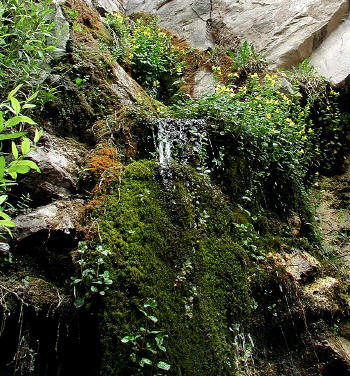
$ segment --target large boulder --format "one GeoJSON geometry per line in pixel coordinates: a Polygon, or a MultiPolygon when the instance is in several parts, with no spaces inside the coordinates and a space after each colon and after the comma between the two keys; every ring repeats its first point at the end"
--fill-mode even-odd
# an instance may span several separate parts
{"type": "MultiPolygon", "coordinates": [[[[13,238],[18,246],[22,241],[29,240],[30,238],[43,239],[46,245],[52,239],[64,238],[75,239],[75,237],[82,219],[84,211],[84,203],[80,200],[73,201],[57,201],[48,205],[37,208],[30,213],[17,216],[14,220],[16,226],[13,231],[13,238]]],[[[60,248],[63,244],[56,244],[60,248]]],[[[39,246],[40,241],[35,244],[39,246]]]]}
{"type": "Polygon", "coordinates": [[[211,47],[219,40],[224,40],[233,47],[237,44],[237,38],[241,41],[251,41],[259,51],[263,51],[269,60],[279,66],[287,67],[294,65],[308,57],[320,44],[344,19],[349,9],[349,2],[345,0],[306,0],[274,0],[264,1],[238,0],[207,0],[203,1],[193,0],[188,1],[180,0],[129,0],[126,5],[127,14],[138,12],[157,14],[160,18],[160,24],[179,36],[187,39],[193,47],[204,49],[211,47]]]}
{"type": "Polygon", "coordinates": [[[312,55],[310,59],[311,64],[315,67],[319,74],[328,79],[333,85],[340,86],[346,84],[350,75],[350,45],[348,42],[350,39],[350,19],[348,18],[345,22],[340,25],[319,47],[312,55]]]}
{"type": "Polygon", "coordinates": [[[48,133],[44,133],[40,140],[39,146],[27,155],[30,159],[37,163],[42,173],[32,172],[24,176],[19,182],[18,189],[23,193],[29,193],[31,198],[36,206],[48,203],[55,199],[65,199],[70,198],[72,194],[76,193],[79,179],[87,152],[87,149],[81,144],[72,139],[65,139],[54,136],[48,133]]]}
{"type": "Polygon", "coordinates": [[[203,49],[214,45],[214,40],[211,34],[209,25],[211,20],[212,0],[192,0],[188,1],[180,0],[127,0],[126,5],[126,13],[128,14],[140,12],[153,14],[159,16],[159,21],[160,25],[168,29],[173,33],[188,40],[193,47],[203,49]]]}

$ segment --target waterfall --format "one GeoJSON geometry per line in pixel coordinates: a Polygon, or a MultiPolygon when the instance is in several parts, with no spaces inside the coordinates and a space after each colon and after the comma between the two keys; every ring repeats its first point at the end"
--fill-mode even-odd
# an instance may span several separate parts
{"type": "Polygon", "coordinates": [[[171,180],[171,166],[174,161],[183,164],[191,164],[200,167],[203,163],[202,149],[205,143],[204,142],[207,137],[206,130],[206,121],[201,119],[177,119],[166,118],[162,119],[158,119],[153,123],[157,132],[157,137],[154,136],[155,143],[158,153],[160,172],[165,183],[171,180]]]}

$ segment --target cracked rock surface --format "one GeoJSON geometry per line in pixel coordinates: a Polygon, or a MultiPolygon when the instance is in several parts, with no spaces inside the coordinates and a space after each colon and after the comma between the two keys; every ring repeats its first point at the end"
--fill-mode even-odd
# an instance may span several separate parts
{"type": "Polygon", "coordinates": [[[241,41],[250,41],[256,46],[257,50],[262,51],[271,62],[279,66],[288,67],[296,64],[308,57],[341,23],[346,16],[350,6],[347,0],[284,0],[253,1],[249,0],[207,0],[203,1],[195,0],[190,1],[178,0],[129,0],[126,4],[126,10],[127,14],[138,12],[156,14],[160,17],[159,21],[162,26],[167,28],[178,36],[186,38],[193,47],[203,49],[211,47],[220,40],[236,42],[237,38],[241,41]]]}

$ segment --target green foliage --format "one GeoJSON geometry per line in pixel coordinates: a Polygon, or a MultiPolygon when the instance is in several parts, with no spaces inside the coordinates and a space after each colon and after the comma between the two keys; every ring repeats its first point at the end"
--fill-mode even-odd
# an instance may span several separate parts
{"type": "MultiPolygon", "coordinates": [[[[54,24],[49,17],[53,10],[50,7],[50,1],[47,0],[37,3],[32,0],[0,0],[0,88],[2,93],[6,93],[12,88],[19,84],[23,84],[28,87],[36,85],[41,73],[48,62],[50,56],[56,47],[55,45],[56,39],[53,33],[54,24]]],[[[5,99],[1,94],[0,101],[5,99]]]]}
{"type": "Polygon", "coordinates": [[[159,320],[148,311],[157,308],[157,304],[154,299],[150,299],[149,301],[143,304],[143,308],[137,308],[145,317],[145,322],[143,326],[141,326],[136,334],[126,336],[121,339],[121,342],[127,344],[131,344],[130,360],[135,364],[136,370],[131,374],[134,376],[147,374],[156,375],[164,375],[163,371],[167,371],[171,368],[170,364],[160,360],[160,355],[166,352],[166,348],[164,345],[164,339],[169,336],[161,330],[155,330],[156,328],[150,328],[150,326],[155,326],[159,320]]]}
{"type": "Polygon", "coordinates": [[[119,341],[128,333],[138,335],[145,319],[135,307],[140,307],[151,295],[158,303],[158,307],[153,308],[152,315],[159,319],[168,336],[167,343],[168,364],[172,364],[171,372],[186,374],[231,374],[235,367],[235,350],[232,345],[232,334],[229,328],[238,322],[249,323],[252,303],[249,294],[249,275],[260,275],[260,270],[253,269],[249,259],[255,260],[254,255],[262,255],[265,251],[259,247],[255,248],[257,234],[251,226],[247,213],[228,202],[227,198],[211,187],[205,179],[190,167],[176,167],[173,173],[173,188],[169,197],[164,196],[163,185],[157,181],[158,170],[155,161],[138,161],[127,166],[123,175],[112,183],[112,191],[92,213],[98,222],[103,243],[111,252],[106,265],[113,281],[112,290],[104,300],[102,329],[103,353],[103,375],[127,374],[134,364],[130,359],[130,351],[119,341]],[[244,238],[249,238],[249,245],[242,244],[244,238]]]}
{"type": "Polygon", "coordinates": [[[271,191],[279,189],[283,190],[278,179],[282,177],[286,182],[299,184],[305,176],[307,169],[314,164],[317,153],[316,137],[309,120],[309,107],[301,105],[301,96],[296,88],[291,97],[287,97],[280,89],[277,81],[277,76],[266,75],[261,83],[258,74],[251,74],[245,85],[236,90],[231,86],[218,85],[215,95],[207,96],[196,102],[192,100],[173,107],[175,116],[191,118],[207,118],[211,124],[211,136],[213,145],[217,148],[211,161],[214,166],[227,168],[237,157],[245,159],[246,167],[250,172],[250,183],[243,197],[245,201],[262,201],[261,193],[268,183],[271,191]]]}
{"type": "Polygon", "coordinates": [[[42,130],[35,129],[35,133],[33,141],[26,137],[27,133],[24,129],[25,124],[35,125],[35,122],[30,118],[22,114],[22,110],[31,109],[34,105],[30,103],[35,99],[37,93],[23,101],[19,101],[15,95],[21,89],[21,84],[8,94],[7,99],[0,104],[0,197],[0,226],[7,230],[11,236],[10,228],[15,225],[8,214],[6,214],[5,209],[8,197],[7,192],[12,185],[16,184],[17,174],[26,174],[31,170],[40,171],[36,163],[25,158],[28,154],[35,146],[41,136],[42,130]],[[11,153],[7,153],[3,150],[8,150],[10,145],[11,153]],[[15,128],[21,127],[18,131],[15,128]]]}
{"type": "Polygon", "coordinates": [[[319,149],[318,162],[321,172],[328,173],[335,169],[339,171],[343,163],[346,140],[346,127],[348,123],[349,113],[341,113],[339,107],[339,97],[340,93],[332,89],[327,81],[318,75],[308,59],[306,59],[296,68],[289,74],[290,78],[298,84],[300,91],[306,99],[307,103],[310,108],[311,116],[313,123],[312,127],[317,131],[319,138],[319,149]]]}
{"type": "Polygon", "coordinates": [[[265,60],[260,54],[256,53],[255,49],[252,43],[245,41],[239,49],[239,50],[236,56],[232,51],[228,51],[228,54],[234,61],[232,68],[235,71],[243,72],[246,74],[253,72],[257,72],[262,70],[266,64],[265,60]]]}
{"type": "MultiPolygon", "coordinates": [[[[74,291],[75,305],[78,309],[86,303],[86,299],[91,301],[91,295],[97,294],[103,297],[109,289],[113,282],[110,278],[110,273],[104,266],[106,259],[110,254],[110,251],[100,245],[96,246],[95,251],[91,251],[85,242],[80,242],[78,252],[80,258],[76,261],[80,266],[80,273],[79,277],[71,277],[74,291]],[[82,296],[77,296],[77,286],[80,292],[85,292],[82,296]],[[94,262],[90,261],[93,255],[94,262]]],[[[91,302],[88,302],[87,307],[91,306],[91,302]]]]}
{"type": "Polygon", "coordinates": [[[145,22],[142,18],[138,18],[135,23],[129,18],[125,18],[119,14],[115,16],[107,15],[106,19],[106,23],[111,30],[115,33],[115,44],[112,49],[112,53],[119,63],[125,66],[129,66],[133,76],[137,82],[141,84],[152,96],[158,97],[164,89],[164,86],[169,85],[169,78],[171,82],[170,85],[179,83],[178,79],[183,73],[184,63],[181,58],[181,51],[176,47],[171,44],[171,38],[157,26],[157,21],[155,17],[151,22],[145,22]]]}
{"type": "Polygon", "coordinates": [[[277,75],[266,74],[263,78],[256,74],[249,74],[245,84],[241,87],[218,85],[216,92],[197,101],[192,100],[172,106],[173,116],[183,118],[206,118],[210,123],[210,138],[212,150],[207,149],[207,154],[211,159],[208,164],[218,170],[222,169],[227,171],[240,161],[244,161],[244,171],[249,172],[249,181],[239,183],[246,190],[240,193],[241,202],[251,202],[253,207],[262,203],[267,205],[272,203],[274,209],[287,213],[289,209],[298,210],[303,206],[305,186],[312,180],[313,175],[320,167],[320,163],[327,160],[334,165],[336,151],[344,145],[340,141],[341,118],[337,104],[335,92],[325,90],[318,96],[323,100],[317,101],[312,98],[305,100],[302,94],[302,86],[295,80],[292,93],[287,96],[283,91],[277,75]],[[317,118],[315,114],[317,108],[317,118]]]}

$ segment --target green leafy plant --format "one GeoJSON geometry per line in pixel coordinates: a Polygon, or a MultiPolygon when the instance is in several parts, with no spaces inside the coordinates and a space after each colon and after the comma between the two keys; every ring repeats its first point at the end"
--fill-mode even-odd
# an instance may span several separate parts
{"type": "Polygon", "coordinates": [[[235,61],[232,67],[234,71],[244,72],[246,74],[253,72],[257,72],[262,70],[266,66],[266,62],[264,58],[260,54],[256,53],[255,49],[253,44],[245,41],[239,49],[239,50],[236,56],[233,51],[228,51],[229,56],[235,61]]]}
{"type": "Polygon", "coordinates": [[[158,319],[148,311],[157,308],[157,303],[154,299],[150,299],[149,301],[143,304],[143,307],[137,309],[145,316],[145,322],[144,326],[140,327],[138,332],[133,335],[128,335],[120,339],[122,343],[131,345],[130,359],[135,364],[136,372],[132,374],[135,376],[140,375],[164,375],[166,371],[170,371],[171,365],[161,360],[160,359],[160,355],[166,352],[166,348],[163,341],[169,336],[161,330],[155,330],[149,327],[158,323],[158,319]]]}
{"type": "Polygon", "coordinates": [[[27,132],[24,128],[25,124],[33,125],[37,124],[32,119],[22,114],[23,110],[34,108],[34,105],[30,103],[37,97],[36,93],[23,101],[19,101],[15,95],[21,89],[21,84],[8,94],[7,99],[0,104],[0,219],[0,226],[4,228],[11,235],[10,228],[15,226],[11,218],[6,212],[6,206],[8,197],[7,193],[11,187],[15,184],[18,174],[26,174],[31,170],[40,171],[36,163],[30,160],[25,158],[34,147],[40,138],[42,131],[35,128],[35,134],[32,142],[27,136],[27,132]],[[5,152],[8,148],[12,152],[5,152]]]}
{"type": "MultiPolygon", "coordinates": [[[[80,242],[78,251],[77,251],[80,257],[77,261],[80,267],[80,273],[79,277],[71,277],[75,301],[75,306],[78,308],[82,307],[91,296],[92,295],[97,295],[101,296],[105,295],[113,281],[111,280],[109,271],[104,268],[106,258],[110,255],[110,251],[99,244],[94,251],[90,250],[86,242],[80,242]],[[77,287],[79,287],[80,292],[86,292],[81,296],[77,296],[77,287]],[[91,262],[91,257],[89,260],[89,256],[94,256],[91,262]]],[[[86,305],[89,307],[90,303],[86,305]]]]}
{"type": "Polygon", "coordinates": [[[181,57],[184,51],[181,51],[171,43],[171,38],[164,32],[160,28],[157,24],[157,19],[155,18],[150,22],[146,22],[142,18],[138,18],[135,22],[119,14],[117,15],[107,15],[105,23],[114,34],[115,43],[112,49],[112,52],[117,61],[125,66],[130,67],[133,77],[152,95],[156,97],[160,94],[165,85],[171,81],[170,85],[179,83],[178,79],[183,73],[185,63],[181,57]]]}
{"type": "Polygon", "coordinates": [[[232,85],[218,85],[215,94],[206,96],[197,101],[190,100],[172,107],[174,117],[189,118],[206,118],[210,124],[210,135],[212,150],[207,149],[207,154],[211,159],[208,164],[219,169],[224,169],[231,165],[238,158],[243,159],[246,167],[251,172],[250,178],[241,197],[242,203],[253,204],[275,197],[274,203],[288,201],[280,198],[289,190],[293,196],[293,191],[301,193],[305,189],[304,185],[312,172],[319,168],[319,161],[322,154],[322,133],[325,128],[317,128],[314,124],[311,117],[311,106],[304,101],[297,82],[293,85],[293,93],[288,96],[284,93],[276,75],[267,74],[262,77],[256,73],[248,75],[245,85],[238,88],[232,85]],[[267,188],[270,198],[263,193],[267,188]]]}
{"type": "MultiPolygon", "coordinates": [[[[0,0],[0,85],[1,93],[6,93],[19,84],[23,84],[27,89],[38,84],[41,72],[45,69],[52,53],[56,48],[56,38],[53,31],[55,24],[50,18],[50,14],[54,11],[50,7],[51,1],[47,0],[37,3],[32,0],[0,0]]],[[[0,94],[0,100],[5,100],[4,96],[0,94]]]]}

